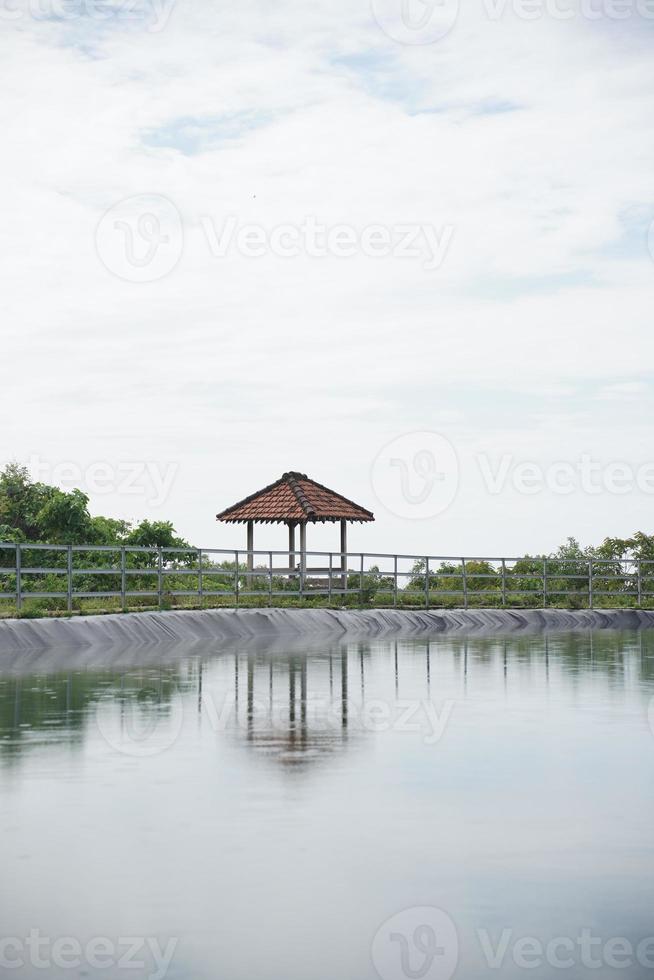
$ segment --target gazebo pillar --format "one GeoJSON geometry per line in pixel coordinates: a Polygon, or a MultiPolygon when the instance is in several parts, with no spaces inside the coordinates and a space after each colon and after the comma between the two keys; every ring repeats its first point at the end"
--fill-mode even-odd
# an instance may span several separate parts
{"type": "Polygon", "coordinates": [[[254,557],[253,553],[254,547],[254,522],[250,519],[247,523],[247,568],[248,572],[247,579],[248,590],[251,590],[253,579],[254,557]]]}
{"type": "Polygon", "coordinates": [[[340,540],[341,562],[341,569],[342,573],[341,580],[341,588],[346,591],[347,585],[347,558],[346,554],[347,550],[347,522],[345,519],[341,519],[340,525],[340,540]]]}
{"type": "Polygon", "coordinates": [[[304,580],[306,572],[306,537],[307,521],[300,521],[300,577],[301,587],[304,587],[304,580]]]}
{"type": "Polygon", "coordinates": [[[289,556],[289,561],[288,566],[290,570],[295,570],[295,522],[289,519],[288,524],[289,536],[288,540],[289,556]]]}

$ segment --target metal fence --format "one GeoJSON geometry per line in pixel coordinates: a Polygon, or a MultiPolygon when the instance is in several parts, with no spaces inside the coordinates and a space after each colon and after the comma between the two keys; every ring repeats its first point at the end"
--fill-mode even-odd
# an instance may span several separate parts
{"type": "Polygon", "coordinates": [[[280,603],[318,598],[331,602],[421,607],[463,606],[512,607],[563,605],[576,608],[600,605],[641,607],[654,604],[654,560],[535,557],[507,558],[430,556],[367,553],[260,551],[36,544],[0,543],[0,599],[13,601],[20,612],[27,601],[44,600],[47,607],[72,611],[88,600],[114,599],[121,609],[152,604],[162,608],[189,600],[199,603],[229,604],[280,603]]]}

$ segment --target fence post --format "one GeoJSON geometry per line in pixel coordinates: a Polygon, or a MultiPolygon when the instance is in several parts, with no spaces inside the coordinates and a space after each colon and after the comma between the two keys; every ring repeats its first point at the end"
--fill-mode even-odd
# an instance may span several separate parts
{"type": "Polygon", "coordinates": [[[506,585],[506,560],[502,558],[502,586],[501,584],[502,592],[502,606],[506,607],[507,592],[506,585]]]}
{"type": "Polygon", "coordinates": [[[462,570],[463,584],[464,604],[464,608],[468,610],[468,585],[467,576],[466,559],[462,557],[462,570]]]}
{"type": "Polygon", "coordinates": [[[330,552],[329,555],[328,588],[328,601],[331,606],[332,600],[332,585],[333,563],[333,553],[330,552]]]}
{"type": "Polygon", "coordinates": [[[126,594],[127,590],[126,585],[126,551],[125,547],[121,547],[120,552],[121,588],[121,603],[123,612],[127,612],[127,598],[126,594]]]}
{"type": "Polygon", "coordinates": [[[273,556],[272,552],[269,552],[269,605],[272,606],[273,602],[273,556]]]}
{"type": "Polygon", "coordinates": [[[398,598],[398,560],[397,555],[394,556],[393,589],[393,600],[394,608],[398,607],[397,606],[398,598]]]}
{"type": "Polygon", "coordinates": [[[640,558],[637,563],[637,578],[638,600],[638,608],[642,607],[642,564],[640,558]]]}
{"type": "Polygon", "coordinates": [[[548,584],[547,565],[547,561],[546,557],[543,561],[543,607],[547,608],[548,603],[547,600],[547,588],[548,584]]]}
{"type": "Polygon", "coordinates": [[[201,550],[197,552],[198,570],[198,589],[200,604],[200,608],[203,608],[203,583],[202,552],[201,550]]]}
{"type": "Polygon", "coordinates": [[[425,562],[425,608],[429,610],[430,598],[430,580],[429,582],[430,574],[430,570],[429,557],[426,557],[425,562]]]}
{"type": "Polygon", "coordinates": [[[162,610],[163,604],[163,554],[161,546],[157,548],[157,561],[158,583],[158,598],[159,610],[162,610]]]}
{"type": "Polygon", "coordinates": [[[360,604],[363,605],[364,571],[364,555],[362,552],[360,555],[360,604]]]}
{"type": "Polygon", "coordinates": [[[589,608],[592,609],[594,604],[593,587],[593,559],[591,558],[588,563],[589,579],[589,608]]]}
{"type": "Polygon", "coordinates": [[[73,602],[73,551],[72,546],[70,543],[67,547],[67,611],[72,614],[73,602]]]}
{"type": "Polygon", "coordinates": [[[235,584],[234,586],[235,602],[237,608],[239,604],[239,585],[240,587],[239,578],[239,552],[235,550],[235,584]]]}
{"type": "Polygon", "coordinates": [[[19,612],[22,608],[22,589],[21,566],[21,561],[22,557],[21,550],[21,545],[17,543],[16,548],[16,607],[19,612]]]}

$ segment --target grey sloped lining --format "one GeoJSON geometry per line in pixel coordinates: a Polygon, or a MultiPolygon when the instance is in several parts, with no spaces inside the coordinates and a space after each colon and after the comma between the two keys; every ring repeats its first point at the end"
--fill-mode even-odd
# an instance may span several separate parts
{"type": "Polygon", "coordinates": [[[438,611],[283,609],[220,610],[152,612],[54,619],[0,621],[0,654],[63,648],[69,651],[112,647],[133,651],[141,647],[185,645],[210,640],[212,645],[261,637],[315,638],[409,636],[463,632],[480,634],[575,630],[580,629],[634,629],[654,627],[654,612],[635,610],[456,610],[438,611]]]}

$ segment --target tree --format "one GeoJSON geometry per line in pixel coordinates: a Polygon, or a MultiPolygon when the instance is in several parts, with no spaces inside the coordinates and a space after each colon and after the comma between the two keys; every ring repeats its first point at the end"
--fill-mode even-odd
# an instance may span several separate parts
{"type": "MultiPolygon", "coordinates": [[[[192,546],[186,541],[175,534],[175,530],[171,522],[162,521],[154,522],[143,520],[139,525],[131,530],[125,539],[125,545],[152,549],[161,548],[170,548],[187,549],[187,554],[165,555],[166,564],[191,566],[195,560],[192,546]]],[[[154,567],[157,561],[154,551],[150,554],[137,554],[131,556],[131,562],[136,567],[154,567]]]]}
{"type": "Polygon", "coordinates": [[[176,536],[173,523],[164,521],[152,522],[144,520],[129,532],[125,540],[126,545],[144,547],[187,548],[191,547],[188,542],[176,536]]]}
{"type": "Polygon", "coordinates": [[[626,598],[636,596],[640,593],[645,596],[654,590],[654,536],[648,535],[641,531],[626,539],[608,538],[596,549],[597,556],[602,559],[601,565],[602,589],[612,592],[622,592],[626,598]]]}
{"type": "Polygon", "coordinates": [[[648,535],[641,531],[636,533],[630,538],[625,539],[613,538],[606,538],[596,551],[598,557],[623,561],[629,561],[633,560],[650,561],[654,560],[654,535],[648,535]]]}
{"type": "Polygon", "coordinates": [[[577,540],[573,537],[568,537],[565,543],[559,547],[555,553],[548,558],[547,563],[548,585],[548,594],[556,601],[562,601],[573,608],[586,605],[590,591],[589,578],[590,570],[589,561],[595,557],[595,550],[591,547],[582,548],[577,540]]]}
{"type": "Polygon", "coordinates": [[[123,520],[115,519],[101,516],[91,517],[90,526],[90,536],[88,544],[111,545],[123,542],[130,532],[130,524],[123,520]]]}
{"type": "Polygon", "coordinates": [[[7,526],[22,534],[25,540],[40,540],[40,531],[38,514],[55,492],[55,488],[39,483],[32,483],[26,468],[12,461],[0,473],[0,525],[7,526]]]}
{"type": "Polygon", "coordinates": [[[101,516],[91,516],[88,509],[89,497],[77,488],[67,492],[48,484],[32,483],[27,469],[16,463],[9,463],[0,473],[0,542],[33,542],[59,544],[81,544],[111,546],[131,545],[146,547],[190,548],[189,542],[177,537],[172,522],[144,520],[134,528],[127,521],[101,516]]]}
{"type": "Polygon", "coordinates": [[[88,511],[88,498],[82,491],[75,489],[68,493],[55,489],[52,495],[38,513],[36,518],[40,538],[48,543],[79,544],[89,543],[92,533],[92,520],[88,511]]]}

